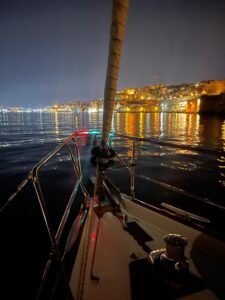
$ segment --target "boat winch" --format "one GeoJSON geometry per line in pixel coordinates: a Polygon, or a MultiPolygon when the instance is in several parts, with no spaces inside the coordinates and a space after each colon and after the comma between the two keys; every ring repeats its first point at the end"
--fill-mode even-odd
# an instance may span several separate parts
{"type": "Polygon", "coordinates": [[[166,248],[156,250],[152,251],[151,252],[149,256],[150,261],[154,266],[159,267],[165,270],[165,272],[169,275],[175,275],[175,277],[177,273],[181,274],[182,273],[186,273],[188,270],[189,263],[186,257],[185,256],[185,247],[187,244],[187,239],[184,237],[178,234],[168,234],[163,237],[163,239],[166,244],[166,248]]]}

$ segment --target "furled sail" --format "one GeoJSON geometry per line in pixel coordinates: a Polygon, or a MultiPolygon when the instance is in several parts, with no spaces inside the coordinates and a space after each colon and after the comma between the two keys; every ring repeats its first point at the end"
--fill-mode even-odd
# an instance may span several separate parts
{"type": "Polygon", "coordinates": [[[111,129],[112,117],[117,86],[118,77],[121,57],[122,48],[125,32],[125,27],[126,25],[129,0],[114,0],[113,5],[112,20],[110,34],[110,40],[108,60],[108,65],[106,77],[104,96],[104,112],[103,116],[102,139],[102,144],[107,145],[109,133],[111,129]]]}

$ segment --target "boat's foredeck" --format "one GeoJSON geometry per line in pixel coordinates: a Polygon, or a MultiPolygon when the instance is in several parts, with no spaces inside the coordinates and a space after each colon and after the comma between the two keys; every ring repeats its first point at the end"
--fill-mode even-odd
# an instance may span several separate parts
{"type": "MultiPolygon", "coordinates": [[[[225,272],[225,267],[221,263],[221,259],[225,262],[225,251],[218,254],[216,250],[217,243],[221,243],[212,238],[204,239],[204,235],[197,231],[159,214],[146,209],[128,200],[122,199],[122,206],[128,217],[128,223],[136,224],[137,230],[143,236],[139,229],[142,228],[147,236],[146,241],[141,241],[129,230],[124,228],[120,218],[116,216],[111,212],[105,212],[100,218],[94,213],[87,223],[81,242],[84,245],[80,249],[73,271],[70,283],[75,299],[89,299],[93,300],[110,299],[114,300],[119,299],[131,299],[136,300],[139,286],[136,289],[136,297],[134,293],[133,282],[137,282],[142,276],[145,283],[145,288],[149,293],[147,297],[142,299],[149,299],[150,293],[155,293],[157,289],[154,274],[149,275],[149,268],[146,274],[146,265],[142,268],[134,266],[145,260],[148,256],[148,251],[163,248],[165,247],[162,237],[166,234],[171,233],[178,233],[184,236],[188,239],[188,244],[184,255],[189,259],[190,265],[189,269],[195,284],[191,289],[185,288],[178,298],[187,299],[218,299],[210,289],[211,288],[219,293],[223,293],[223,280],[225,272]],[[91,229],[90,234],[90,242],[87,251],[85,247],[89,224],[91,229]],[[207,267],[202,274],[203,266],[207,267]],[[85,251],[89,252],[85,259],[85,251]],[[198,263],[194,264],[196,256],[198,263]],[[220,256],[214,257],[214,253],[220,256]],[[85,264],[85,269],[81,266],[85,264]],[[141,272],[144,267],[145,271],[141,272]],[[209,247],[213,242],[213,246],[209,247]],[[149,276],[149,280],[145,278],[149,276]],[[196,286],[199,282],[200,286],[196,286]]],[[[217,247],[225,249],[223,242],[217,247]]],[[[170,294],[167,299],[174,298],[170,294]]],[[[160,299],[160,291],[157,299],[160,299]]]]}
{"type": "MultiPolygon", "coordinates": [[[[129,264],[134,254],[138,257],[144,257],[147,255],[144,251],[133,238],[132,236],[128,234],[122,227],[120,220],[110,212],[106,212],[99,220],[96,215],[96,219],[92,221],[96,223],[91,234],[91,241],[89,250],[93,255],[88,257],[85,282],[84,281],[83,299],[106,299],[106,294],[108,299],[121,299],[121,295],[123,295],[123,299],[131,299],[131,292],[129,276],[129,264]]],[[[77,279],[77,273],[75,269],[72,275],[70,284],[73,290],[73,284],[77,279]]]]}

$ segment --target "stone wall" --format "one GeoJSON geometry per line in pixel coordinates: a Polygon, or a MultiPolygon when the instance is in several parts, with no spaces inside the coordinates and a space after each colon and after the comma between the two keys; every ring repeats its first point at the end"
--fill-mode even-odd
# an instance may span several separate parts
{"type": "Polygon", "coordinates": [[[199,113],[208,113],[225,114],[225,93],[223,93],[219,95],[203,95],[200,97],[201,101],[200,107],[199,109],[199,113]]]}

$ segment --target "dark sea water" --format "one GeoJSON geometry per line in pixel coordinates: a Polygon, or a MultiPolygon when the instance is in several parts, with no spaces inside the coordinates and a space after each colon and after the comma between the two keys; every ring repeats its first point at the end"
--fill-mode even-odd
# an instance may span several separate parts
{"type": "MultiPolygon", "coordinates": [[[[122,139],[120,135],[139,138],[136,142],[136,178],[135,193],[136,197],[159,208],[162,201],[199,215],[210,220],[209,229],[225,236],[224,224],[225,210],[225,116],[217,116],[174,113],[115,113],[113,118],[112,131],[116,133],[112,139],[112,144],[126,162],[130,161],[132,153],[131,148],[132,143],[131,139],[122,139]]],[[[1,190],[0,205],[4,204],[20,183],[25,178],[32,167],[76,130],[101,128],[102,114],[98,113],[4,113],[0,112],[0,186],[1,190]]],[[[19,193],[17,199],[0,215],[1,241],[0,261],[1,265],[1,285],[4,286],[7,297],[0,299],[14,299],[15,290],[18,299],[33,299],[38,287],[42,273],[36,271],[37,265],[44,266],[47,258],[47,252],[50,248],[46,231],[35,196],[28,185],[23,192],[26,196],[26,201],[19,193]]],[[[58,210],[65,207],[64,197],[69,195],[72,190],[75,180],[72,168],[67,155],[59,153],[55,160],[51,162],[43,173],[43,180],[47,181],[46,189],[47,194],[51,196],[48,205],[54,229],[60,217],[58,210]]],[[[129,177],[125,177],[127,171],[117,163],[109,169],[109,175],[123,192],[129,193],[129,177]]],[[[89,161],[83,161],[83,166],[88,167],[89,161]]],[[[78,211],[80,203],[74,209],[78,211]]]]}
{"type": "MultiPolygon", "coordinates": [[[[187,180],[197,187],[193,190],[187,187],[190,191],[207,198],[225,207],[225,186],[225,117],[189,114],[163,113],[115,113],[113,121],[113,131],[122,135],[139,137],[148,139],[151,143],[143,141],[137,145],[138,158],[141,165],[136,165],[144,173],[149,172],[154,173],[154,178],[158,180],[173,184],[181,188],[187,180]]],[[[58,144],[63,141],[75,131],[81,129],[88,129],[101,128],[102,115],[97,113],[83,113],[79,114],[73,113],[0,113],[0,163],[1,193],[5,196],[1,198],[1,203],[14,191],[18,184],[27,174],[30,169],[58,144]]],[[[131,142],[123,143],[118,138],[114,145],[119,147],[125,157],[129,157],[131,153],[131,142]]]]}

